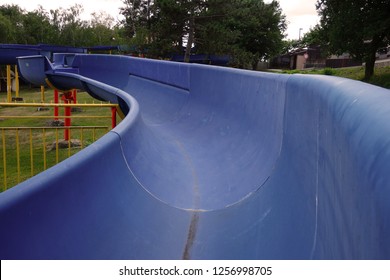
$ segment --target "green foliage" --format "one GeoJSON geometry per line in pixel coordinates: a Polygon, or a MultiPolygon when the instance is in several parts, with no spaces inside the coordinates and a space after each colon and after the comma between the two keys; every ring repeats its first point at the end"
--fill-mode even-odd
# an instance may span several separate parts
{"type": "Polygon", "coordinates": [[[138,0],[123,0],[125,6],[122,10],[122,14],[126,17],[125,26],[128,35],[134,38],[133,42],[141,42],[141,46],[148,49],[148,56],[164,57],[171,53],[182,53],[183,45],[187,45],[186,57],[192,49],[197,53],[212,54],[223,54],[233,56],[233,66],[240,67],[254,67],[259,60],[266,59],[278,53],[282,46],[283,34],[286,28],[286,21],[277,1],[266,3],[262,0],[231,0],[227,1],[219,0],[185,0],[181,1],[171,0],[158,0],[154,1],[138,0]]]}
{"type": "Polygon", "coordinates": [[[187,58],[191,52],[210,54],[223,54],[232,56],[232,67],[255,67],[259,60],[264,60],[278,53],[283,46],[282,41],[286,27],[286,21],[277,1],[266,3],[262,0],[181,0],[123,0],[124,7],[120,8],[125,20],[120,24],[115,24],[114,19],[105,13],[93,13],[91,21],[85,21],[80,18],[83,9],[82,5],[77,4],[65,9],[63,8],[47,11],[41,7],[31,12],[27,12],[16,5],[0,5],[0,43],[39,44],[39,43],[78,46],[111,45],[115,37],[115,44],[129,44],[132,50],[145,54],[150,57],[167,58],[173,53],[183,53],[183,46],[187,45],[186,52],[187,58]]]}
{"type": "Polygon", "coordinates": [[[327,43],[326,39],[323,35],[320,25],[317,25],[312,28],[310,28],[309,32],[305,33],[301,41],[301,43],[303,46],[307,46],[320,45],[324,48],[326,48],[327,43]]]}
{"type": "Polygon", "coordinates": [[[104,12],[98,13],[92,13],[92,18],[90,24],[88,28],[90,32],[88,39],[93,42],[96,42],[96,45],[111,45],[113,40],[117,40],[115,39],[120,37],[114,30],[115,25],[114,18],[108,14],[104,12]]]}
{"type": "Polygon", "coordinates": [[[12,42],[12,38],[14,34],[14,29],[11,20],[7,17],[3,15],[0,12],[0,41],[5,43],[12,42]]]}
{"type": "Polygon", "coordinates": [[[0,42],[9,43],[13,43],[16,41],[21,41],[24,39],[23,32],[23,25],[22,21],[23,11],[19,6],[15,5],[4,5],[0,7],[0,25],[5,29],[0,31],[1,36],[0,38],[0,42]]]}
{"type": "Polygon", "coordinates": [[[25,44],[38,44],[44,42],[48,42],[52,43],[51,38],[55,35],[50,23],[47,12],[41,7],[39,9],[33,12],[29,12],[22,15],[22,21],[23,29],[25,36],[24,35],[25,44]]]}
{"type": "Polygon", "coordinates": [[[326,75],[334,75],[335,74],[335,70],[332,68],[327,68],[323,69],[323,74],[326,75]]]}
{"type": "Polygon", "coordinates": [[[66,9],[63,8],[47,11],[40,5],[37,9],[31,12],[27,12],[16,5],[4,5],[0,6],[0,43],[36,44],[43,43],[48,44],[80,46],[111,45],[114,37],[117,43],[123,43],[121,36],[121,27],[116,24],[111,16],[104,12],[97,13],[93,13],[90,21],[85,21],[80,18],[83,11],[82,5],[77,4],[66,9]]]}
{"type": "Polygon", "coordinates": [[[280,53],[284,54],[288,53],[297,48],[305,47],[300,40],[292,39],[282,40],[282,46],[281,51],[280,53]]]}
{"type": "Polygon", "coordinates": [[[374,71],[375,55],[379,48],[387,46],[390,42],[390,4],[388,0],[318,0],[316,8],[322,19],[320,23],[322,36],[329,42],[329,51],[335,54],[340,54],[344,52],[349,52],[354,58],[363,59],[366,63],[365,79],[369,79],[372,75],[374,71]]]}
{"type": "Polygon", "coordinates": [[[375,67],[375,74],[368,80],[364,80],[365,71],[364,67],[360,66],[358,67],[337,68],[313,69],[307,70],[286,70],[281,73],[288,74],[312,74],[329,75],[347,78],[355,80],[364,81],[369,83],[375,85],[390,89],[390,66],[380,67],[375,67]]]}
{"type": "Polygon", "coordinates": [[[375,70],[375,74],[367,81],[372,84],[390,89],[390,66],[385,66],[387,67],[377,67],[375,70]]]}

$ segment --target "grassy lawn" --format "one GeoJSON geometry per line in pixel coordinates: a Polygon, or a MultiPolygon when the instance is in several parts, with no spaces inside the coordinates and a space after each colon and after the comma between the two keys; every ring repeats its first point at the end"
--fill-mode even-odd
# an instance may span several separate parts
{"type": "MultiPolygon", "coordinates": [[[[356,80],[363,81],[364,75],[364,67],[360,66],[360,67],[336,68],[331,68],[308,70],[286,70],[281,73],[293,74],[297,73],[306,74],[317,74],[337,76],[356,80]]],[[[390,65],[385,67],[376,67],[374,76],[370,80],[365,82],[386,88],[390,89],[390,65]]]]}
{"type": "MultiPolygon", "coordinates": [[[[20,127],[20,129],[4,130],[0,130],[0,192],[13,186],[37,174],[76,153],[101,137],[111,129],[111,111],[109,107],[101,108],[97,107],[91,108],[76,108],[79,110],[71,112],[72,116],[95,116],[100,118],[76,118],[72,119],[72,126],[76,128],[70,130],[70,139],[75,140],[81,145],[77,147],[70,145],[60,148],[55,143],[64,139],[64,129],[54,127],[45,129],[41,128],[31,130],[23,128],[28,127],[49,127],[50,122],[54,119],[54,108],[49,108],[49,110],[38,110],[38,107],[0,107],[0,128],[11,127],[20,127]],[[100,127],[95,129],[86,129],[85,126],[89,126],[100,127]],[[19,116],[31,116],[31,118],[16,118],[19,116]],[[4,149],[5,151],[6,165],[4,165],[4,149]],[[6,169],[6,176],[4,176],[4,166],[6,169]]],[[[40,94],[40,90],[36,88],[32,89],[26,88],[21,90],[20,95],[26,103],[34,102],[39,103],[41,99],[40,94]]],[[[84,92],[78,92],[77,97],[77,103],[102,103],[94,99],[84,92]]],[[[52,90],[47,90],[45,97],[45,103],[54,103],[53,99],[54,95],[52,90]]],[[[6,97],[6,93],[0,93],[0,101],[5,103],[6,97]]],[[[59,116],[64,116],[64,108],[59,108],[59,116]]],[[[121,121],[117,116],[117,122],[121,121]]]]}

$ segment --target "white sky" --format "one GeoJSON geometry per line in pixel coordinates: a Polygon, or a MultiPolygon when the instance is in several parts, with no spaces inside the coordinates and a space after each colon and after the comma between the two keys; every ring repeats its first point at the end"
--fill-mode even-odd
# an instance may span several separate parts
{"type": "MultiPolygon", "coordinates": [[[[121,0],[62,0],[58,1],[42,0],[0,0],[0,5],[9,4],[16,4],[27,11],[31,11],[39,7],[37,5],[42,5],[45,10],[55,9],[60,7],[67,8],[77,3],[82,4],[84,10],[83,19],[88,19],[90,14],[94,12],[104,11],[111,15],[116,19],[121,19],[122,17],[119,13],[119,7],[124,6],[121,0]]],[[[287,17],[288,25],[287,34],[289,39],[298,39],[300,30],[302,27],[301,36],[305,33],[318,22],[318,18],[315,7],[316,0],[279,0],[280,5],[284,13],[287,17]]],[[[269,2],[272,0],[265,0],[265,2],[269,2]]]]}
{"type": "MultiPolygon", "coordinates": [[[[319,22],[319,17],[317,14],[315,6],[317,0],[279,0],[279,2],[284,14],[286,15],[288,24],[287,33],[287,38],[292,39],[298,39],[299,35],[299,29],[302,28],[301,32],[301,36],[307,32],[319,22]]],[[[264,2],[272,2],[267,0],[264,2]]]]}

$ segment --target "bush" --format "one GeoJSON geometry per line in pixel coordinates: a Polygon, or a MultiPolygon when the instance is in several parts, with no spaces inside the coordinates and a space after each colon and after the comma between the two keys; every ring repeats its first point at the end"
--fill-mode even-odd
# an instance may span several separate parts
{"type": "Polygon", "coordinates": [[[330,68],[327,68],[323,69],[323,74],[325,75],[329,75],[331,76],[336,74],[336,71],[334,69],[330,68]]]}

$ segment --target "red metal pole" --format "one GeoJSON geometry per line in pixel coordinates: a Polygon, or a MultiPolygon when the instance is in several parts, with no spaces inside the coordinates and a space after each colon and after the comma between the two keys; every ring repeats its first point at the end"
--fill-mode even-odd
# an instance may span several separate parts
{"type": "Polygon", "coordinates": [[[74,104],[77,104],[77,89],[74,89],[73,92],[73,98],[74,104]]]}
{"type": "MultiPolygon", "coordinates": [[[[58,90],[55,89],[54,92],[54,103],[57,104],[59,103],[59,95],[58,90]]],[[[54,107],[54,114],[55,118],[53,119],[58,120],[58,114],[59,116],[58,111],[59,111],[58,107],[54,107]]]]}
{"type": "MultiPolygon", "coordinates": [[[[71,107],[65,107],[65,119],[64,123],[65,127],[70,127],[71,125],[71,117],[70,119],[71,113],[71,107]]],[[[67,141],[69,141],[69,128],[66,128],[64,131],[64,139],[67,141]]],[[[64,100],[65,105],[66,104],[69,104],[68,100],[64,100]]]]}
{"type": "Polygon", "coordinates": [[[112,128],[115,128],[116,126],[116,117],[117,109],[114,105],[112,108],[111,106],[111,116],[112,124],[112,128]]]}

